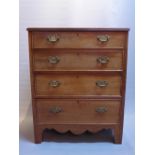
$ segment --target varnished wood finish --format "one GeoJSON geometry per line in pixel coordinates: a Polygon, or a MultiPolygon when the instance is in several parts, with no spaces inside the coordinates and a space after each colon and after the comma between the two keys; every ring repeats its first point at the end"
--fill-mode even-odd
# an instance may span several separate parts
{"type": "Polygon", "coordinates": [[[119,115],[120,105],[120,101],[111,101],[105,100],[107,101],[101,100],[93,100],[89,101],[85,100],[52,100],[46,99],[48,100],[43,99],[45,100],[37,100],[37,119],[39,124],[52,124],[71,123],[95,123],[107,123],[112,124],[119,123],[119,115]],[[53,113],[49,110],[54,107],[58,107],[62,109],[62,111],[58,113],[53,113]],[[104,108],[108,111],[104,112],[96,112],[96,108],[101,108],[102,107],[104,108]],[[88,110],[89,108],[89,112],[88,110]]]}
{"type": "Polygon", "coordinates": [[[114,143],[122,143],[123,125],[125,97],[126,77],[127,55],[128,29],[96,28],[28,28],[29,34],[29,47],[30,65],[31,87],[32,97],[33,115],[34,129],[35,143],[40,143],[43,139],[43,131],[46,129],[53,129],[62,133],[69,131],[76,135],[84,133],[85,131],[89,131],[93,133],[100,131],[103,129],[112,129],[114,134],[114,143]],[[96,80],[104,80],[108,81],[108,86],[101,88],[96,85],[96,80]],[[57,80],[61,82],[60,86],[54,88],[48,85],[51,80],[57,80]],[[102,43],[97,38],[98,35],[107,35],[110,37],[108,41],[102,43]],[[108,62],[104,64],[98,63],[97,58],[105,56],[109,58],[108,62]],[[54,35],[59,37],[58,41],[54,42],[48,42],[47,37],[51,35],[54,35]],[[55,63],[49,63],[48,57],[59,57],[59,62],[55,63]],[[57,113],[49,112],[52,107],[61,107],[62,111],[57,113]],[[96,107],[104,107],[108,110],[102,113],[96,112],[96,107]]]}
{"type": "Polygon", "coordinates": [[[48,71],[57,70],[102,70],[121,70],[123,66],[122,65],[122,51],[120,50],[54,50],[48,51],[50,50],[42,50],[34,52],[34,57],[33,63],[34,61],[34,66],[33,66],[35,71],[44,70],[50,70],[48,71]],[[58,63],[54,64],[50,63],[49,60],[50,57],[54,57],[57,56],[60,60],[58,63]],[[101,57],[105,57],[109,60],[107,62],[102,64],[96,60],[101,57]]]}
{"type": "Polygon", "coordinates": [[[35,48],[75,48],[98,48],[117,47],[123,47],[125,43],[124,41],[125,39],[125,34],[122,32],[100,32],[47,32],[49,31],[45,32],[33,32],[33,38],[32,47],[35,48]],[[103,43],[96,38],[99,36],[105,35],[109,36],[109,40],[107,42],[103,42],[103,43]],[[54,43],[49,42],[48,39],[49,36],[53,36],[53,35],[59,38],[59,40],[54,43]]]}
{"type": "Polygon", "coordinates": [[[42,95],[46,96],[59,95],[63,96],[70,95],[121,95],[121,76],[117,75],[109,76],[110,75],[100,74],[97,75],[91,74],[92,75],[88,74],[69,74],[71,75],[63,74],[38,74],[35,77],[35,92],[37,96],[42,95]],[[97,87],[96,82],[100,80],[102,80],[108,82],[108,85],[102,88],[102,87],[97,87]],[[56,80],[60,82],[61,83],[59,87],[53,87],[49,85],[50,81],[54,81],[52,80],[56,80]]]}

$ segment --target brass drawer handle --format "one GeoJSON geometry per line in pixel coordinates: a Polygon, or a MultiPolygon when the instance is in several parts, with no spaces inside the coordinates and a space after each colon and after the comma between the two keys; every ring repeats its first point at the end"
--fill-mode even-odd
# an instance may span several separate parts
{"type": "Polygon", "coordinates": [[[101,35],[97,36],[97,39],[101,42],[103,42],[101,43],[105,42],[109,41],[110,37],[109,35],[101,35]]]}
{"type": "Polygon", "coordinates": [[[55,64],[59,63],[60,59],[59,57],[55,56],[49,56],[48,59],[49,63],[54,64],[55,64]]]}
{"type": "Polygon", "coordinates": [[[107,87],[108,83],[109,82],[102,80],[98,80],[100,81],[96,81],[96,86],[101,87],[99,88],[107,87]]]}
{"type": "Polygon", "coordinates": [[[47,37],[47,39],[50,43],[54,43],[58,41],[59,41],[59,37],[58,37],[55,35],[51,35],[47,37]]]}
{"type": "Polygon", "coordinates": [[[103,64],[105,64],[109,62],[109,57],[105,56],[100,56],[102,57],[99,57],[96,59],[98,63],[103,64]]]}
{"type": "Polygon", "coordinates": [[[105,107],[97,107],[96,110],[97,113],[104,113],[108,111],[109,110],[105,107]]]}
{"type": "Polygon", "coordinates": [[[62,112],[62,108],[60,107],[54,106],[56,107],[51,107],[49,110],[50,113],[58,113],[62,112]]]}
{"type": "Polygon", "coordinates": [[[58,87],[62,84],[60,82],[56,80],[53,80],[49,82],[49,86],[50,86],[54,88],[58,87]]]}

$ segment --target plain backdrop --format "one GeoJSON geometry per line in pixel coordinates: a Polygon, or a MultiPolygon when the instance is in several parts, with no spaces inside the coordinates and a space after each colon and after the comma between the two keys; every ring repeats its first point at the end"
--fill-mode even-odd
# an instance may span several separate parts
{"type": "MultiPolygon", "coordinates": [[[[134,27],[134,0],[20,0],[20,23],[19,50],[20,48],[19,57],[19,72],[20,76],[19,85],[20,99],[19,97],[20,115],[20,119],[21,125],[26,118],[28,113],[32,118],[31,113],[31,96],[30,85],[29,66],[28,43],[28,37],[26,29],[28,27],[87,27],[91,28],[95,27],[100,28],[130,28],[129,35],[128,60],[127,83],[126,96],[125,117],[128,121],[126,125],[127,130],[123,131],[128,134],[130,141],[125,144],[132,143],[130,150],[132,152],[125,153],[128,154],[133,155],[134,139],[134,80],[134,76],[135,54],[134,27]],[[130,136],[131,130],[132,127],[132,133],[130,136]],[[30,113],[28,112],[30,109],[30,113]]],[[[25,147],[25,150],[27,145],[22,144],[22,153],[25,147]]]]}

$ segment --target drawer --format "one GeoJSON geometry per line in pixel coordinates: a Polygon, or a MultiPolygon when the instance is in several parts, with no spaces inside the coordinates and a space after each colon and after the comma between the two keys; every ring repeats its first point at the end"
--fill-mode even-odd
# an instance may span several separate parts
{"type": "Polygon", "coordinates": [[[79,124],[86,123],[106,123],[110,124],[119,122],[120,106],[120,101],[116,100],[85,100],[81,101],[69,100],[59,100],[41,99],[36,101],[37,113],[37,122],[41,124],[50,124],[54,123],[58,124],[61,123],[81,123],[79,124]]]}
{"type": "Polygon", "coordinates": [[[121,95],[121,76],[119,75],[111,75],[99,74],[95,74],[89,73],[91,74],[86,74],[80,73],[82,74],[72,73],[57,73],[53,74],[37,74],[35,77],[35,90],[36,96],[57,96],[76,95],[109,95],[107,96],[116,95],[121,95]]]}
{"type": "Polygon", "coordinates": [[[32,48],[121,48],[125,46],[126,34],[126,32],[49,32],[51,31],[47,32],[46,31],[44,32],[33,32],[32,39],[32,48]]]}
{"type": "Polygon", "coordinates": [[[34,52],[33,62],[33,66],[34,70],[38,71],[41,70],[81,70],[121,70],[122,68],[122,54],[123,52],[119,50],[73,50],[58,50],[50,51],[46,50],[42,51],[39,50],[34,52]]]}

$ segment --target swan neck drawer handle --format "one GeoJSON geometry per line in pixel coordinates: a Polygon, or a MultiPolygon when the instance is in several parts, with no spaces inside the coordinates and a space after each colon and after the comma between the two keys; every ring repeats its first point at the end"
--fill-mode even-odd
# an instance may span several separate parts
{"type": "Polygon", "coordinates": [[[98,63],[103,64],[107,64],[109,61],[109,57],[105,56],[101,56],[96,59],[98,63]]]}
{"type": "Polygon", "coordinates": [[[54,106],[56,107],[51,107],[49,110],[50,113],[58,113],[62,112],[62,108],[60,107],[54,106]]]}
{"type": "Polygon", "coordinates": [[[55,35],[51,35],[47,37],[47,41],[51,43],[55,43],[59,41],[59,37],[55,35]]]}
{"type": "Polygon", "coordinates": [[[55,88],[60,86],[61,85],[60,81],[54,80],[53,80],[49,82],[49,86],[55,88]]]}
{"type": "Polygon", "coordinates": [[[55,56],[49,56],[48,59],[49,63],[54,64],[55,64],[59,63],[60,59],[59,57],[55,56]]]}
{"type": "Polygon", "coordinates": [[[96,110],[97,113],[104,113],[108,111],[109,110],[105,107],[97,107],[96,110]]]}
{"type": "Polygon", "coordinates": [[[110,36],[108,35],[98,35],[97,37],[97,41],[98,40],[103,43],[104,42],[108,42],[110,38],[110,36]]]}
{"type": "Polygon", "coordinates": [[[100,81],[96,81],[96,86],[100,87],[101,88],[107,87],[108,86],[108,82],[103,80],[98,80],[100,81]]]}

